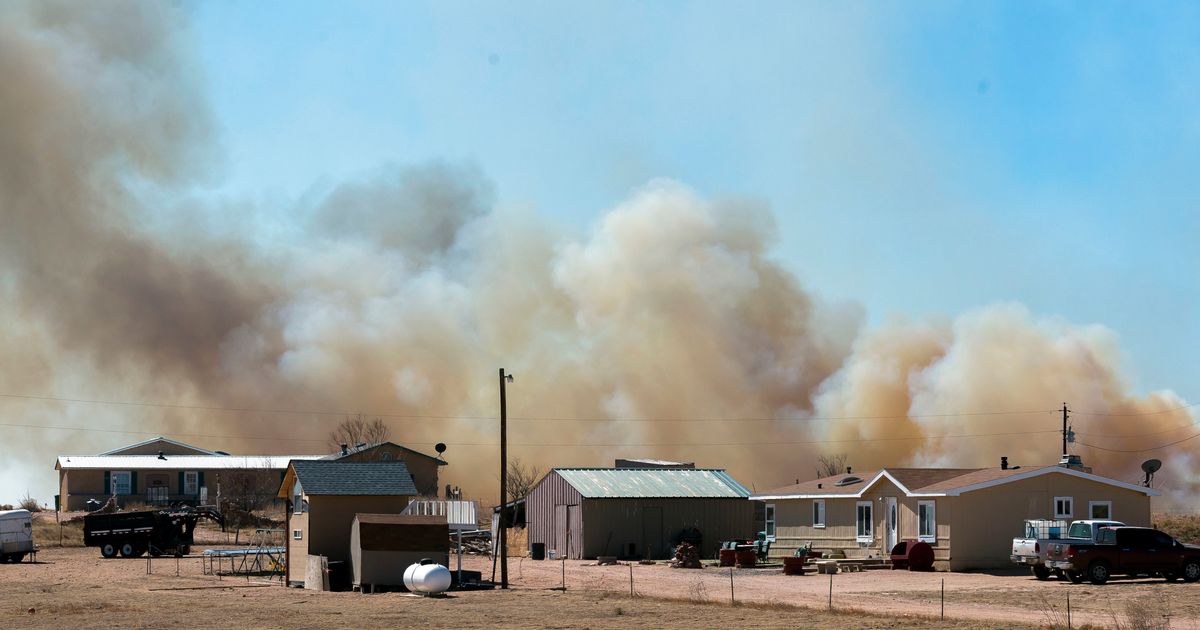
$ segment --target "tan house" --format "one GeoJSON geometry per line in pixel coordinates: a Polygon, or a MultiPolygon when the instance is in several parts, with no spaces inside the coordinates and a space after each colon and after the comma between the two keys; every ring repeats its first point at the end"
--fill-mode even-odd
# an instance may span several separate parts
{"type": "Polygon", "coordinates": [[[113,495],[121,507],[131,504],[215,503],[223,491],[225,497],[261,496],[272,500],[288,462],[293,459],[317,459],[322,455],[233,455],[220,451],[213,451],[162,437],[152,439],[93,455],[64,455],[57,458],[55,467],[60,477],[58,503],[61,509],[69,511],[84,510],[89,499],[104,503],[113,495]]]}
{"type": "Polygon", "coordinates": [[[357,462],[333,460],[294,460],[289,464],[277,496],[288,501],[287,581],[289,585],[300,586],[304,584],[309,556],[324,556],[332,563],[345,563],[349,560],[352,525],[356,514],[400,514],[418,493],[404,461],[357,462]]]}
{"type": "Polygon", "coordinates": [[[379,442],[381,443],[359,445],[355,447],[344,446],[340,452],[324,457],[327,459],[352,462],[387,461],[403,461],[407,467],[419,494],[426,497],[437,497],[439,492],[438,483],[439,467],[447,465],[446,461],[438,457],[428,455],[392,442],[379,442]]]}
{"type": "Polygon", "coordinates": [[[1006,467],[975,469],[893,468],[833,476],[753,494],[749,498],[766,503],[766,530],[773,539],[772,556],[791,556],[799,546],[810,544],[817,550],[845,550],[847,557],[887,557],[897,541],[917,539],[933,545],[936,569],[951,570],[1010,567],[1011,539],[1022,534],[1024,519],[1041,518],[1072,520],[1091,518],[1116,519],[1135,526],[1150,526],[1150,497],[1160,494],[1155,490],[1059,465],[1040,467],[1006,467]]]}

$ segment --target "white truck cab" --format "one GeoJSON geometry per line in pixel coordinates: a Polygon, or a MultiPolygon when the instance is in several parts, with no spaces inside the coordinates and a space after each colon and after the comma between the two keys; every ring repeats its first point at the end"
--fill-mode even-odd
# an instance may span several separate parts
{"type": "Polygon", "coordinates": [[[34,550],[32,531],[32,515],[27,509],[0,511],[0,563],[20,562],[26,554],[34,550]]]}

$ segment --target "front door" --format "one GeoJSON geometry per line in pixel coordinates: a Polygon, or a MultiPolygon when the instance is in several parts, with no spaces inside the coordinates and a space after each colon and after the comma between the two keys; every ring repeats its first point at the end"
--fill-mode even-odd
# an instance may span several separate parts
{"type": "Polygon", "coordinates": [[[890,553],[892,549],[898,542],[898,506],[896,497],[885,497],[885,545],[883,551],[885,554],[890,553]]]}

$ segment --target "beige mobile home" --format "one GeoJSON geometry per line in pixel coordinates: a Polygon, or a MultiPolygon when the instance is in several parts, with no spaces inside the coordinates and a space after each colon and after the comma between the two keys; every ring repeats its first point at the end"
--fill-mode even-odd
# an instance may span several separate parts
{"type": "Polygon", "coordinates": [[[1021,535],[1024,518],[1048,518],[1070,520],[1093,518],[1116,519],[1135,526],[1150,526],[1150,497],[1160,494],[1153,489],[1092,474],[1074,467],[1060,466],[973,469],[892,468],[833,476],[754,494],[750,498],[766,504],[767,530],[775,534],[772,555],[791,556],[797,548],[810,543],[817,551],[843,550],[848,557],[889,557],[891,547],[901,540],[922,540],[934,546],[936,568],[953,570],[1010,567],[1011,538],[1021,535]]]}

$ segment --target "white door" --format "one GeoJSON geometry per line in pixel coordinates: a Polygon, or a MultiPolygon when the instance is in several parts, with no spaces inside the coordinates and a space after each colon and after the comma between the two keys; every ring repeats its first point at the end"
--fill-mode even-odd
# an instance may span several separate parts
{"type": "Polygon", "coordinates": [[[885,497],[885,545],[883,553],[888,554],[898,541],[898,509],[896,497],[885,497]]]}

